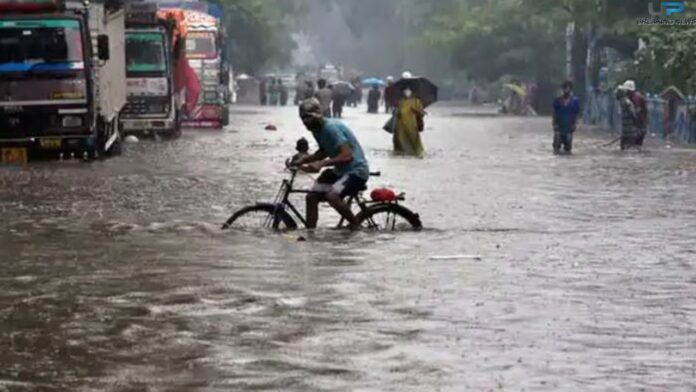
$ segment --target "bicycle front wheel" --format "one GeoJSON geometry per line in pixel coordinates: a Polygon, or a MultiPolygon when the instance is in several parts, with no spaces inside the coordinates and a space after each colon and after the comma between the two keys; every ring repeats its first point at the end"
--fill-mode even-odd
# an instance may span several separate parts
{"type": "Polygon", "coordinates": [[[395,231],[418,230],[422,228],[422,224],[419,215],[413,212],[407,208],[398,204],[392,203],[381,203],[369,207],[355,217],[363,228],[382,231],[395,231]]]}
{"type": "Polygon", "coordinates": [[[257,204],[257,205],[245,207],[234,213],[222,227],[222,230],[231,229],[257,229],[264,228],[280,230],[289,230],[296,229],[297,225],[293,218],[281,207],[271,204],[257,204]]]}

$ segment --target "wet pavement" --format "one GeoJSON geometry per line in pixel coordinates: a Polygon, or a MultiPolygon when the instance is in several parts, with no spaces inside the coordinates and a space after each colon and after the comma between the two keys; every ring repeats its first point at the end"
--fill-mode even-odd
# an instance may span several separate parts
{"type": "Polygon", "coordinates": [[[218,228],[237,207],[272,198],[285,174],[281,169],[299,136],[307,136],[292,108],[235,107],[232,124],[223,131],[189,131],[173,142],[144,141],[126,146],[123,157],[88,164],[44,162],[21,168],[0,168],[0,283],[0,391],[461,391],[465,390],[556,391],[693,391],[696,387],[696,151],[651,141],[644,153],[619,153],[616,146],[602,147],[612,136],[586,131],[577,135],[575,156],[552,156],[549,120],[476,116],[462,107],[433,107],[423,135],[428,155],[423,161],[391,155],[390,137],[380,129],[387,117],[347,108],[345,120],[361,139],[373,169],[384,175],[371,181],[371,187],[386,185],[407,193],[406,205],[419,212],[426,229],[418,233],[351,234],[329,229],[336,221],[334,214],[323,209],[317,233],[220,232],[218,228]],[[437,257],[455,255],[480,255],[482,259],[437,257]],[[278,127],[277,132],[263,131],[269,121],[278,127]]]}

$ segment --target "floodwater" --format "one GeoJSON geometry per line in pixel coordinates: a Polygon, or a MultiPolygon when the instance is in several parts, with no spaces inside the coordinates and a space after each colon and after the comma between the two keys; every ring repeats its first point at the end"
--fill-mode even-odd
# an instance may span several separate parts
{"type": "Polygon", "coordinates": [[[124,156],[96,163],[40,162],[25,168],[0,168],[0,348],[0,391],[565,391],[695,391],[696,379],[696,151],[650,140],[644,153],[619,153],[616,146],[602,147],[612,136],[586,131],[577,135],[575,156],[552,156],[549,120],[467,116],[463,108],[445,105],[433,108],[423,135],[428,154],[424,160],[391,156],[389,135],[380,130],[387,116],[363,114],[363,109],[346,109],[345,120],[361,139],[373,169],[383,172],[370,186],[388,186],[407,193],[406,205],[420,213],[426,229],[415,233],[347,233],[330,229],[337,218],[323,209],[317,233],[220,232],[218,228],[234,210],[257,200],[271,200],[285,174],[282,169],[299,136],[307,136],[293,108],[235,107],[231,126],[223,131],[189,131],[173,142],[144,141],[126,146],[124,156]],[[269,121],[279,128],[276,132],[263,130],[269,121]],[[432,256],[479,255],[477,259],[432,256]]]}

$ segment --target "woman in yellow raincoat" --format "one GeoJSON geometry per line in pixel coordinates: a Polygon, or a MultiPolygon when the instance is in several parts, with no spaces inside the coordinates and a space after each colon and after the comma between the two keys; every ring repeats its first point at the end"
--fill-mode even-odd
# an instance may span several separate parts
{"type": "Polygon", "coordinates": [[[419,121],[422,125],[422,120],[426,113],[420,99],[413,96],[412,91],[407,87],[402,92],[402,96],[399,102],[397,110],[396,126],[393,135],[394,151],[401,154],[422,157],[424,153],[424,149],[421,140],[420,133],[423,129],[419,127],[419,121]]]}

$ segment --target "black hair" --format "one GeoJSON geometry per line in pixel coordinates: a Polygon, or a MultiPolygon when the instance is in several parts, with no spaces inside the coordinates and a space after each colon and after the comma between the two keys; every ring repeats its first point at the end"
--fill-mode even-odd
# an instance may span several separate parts
{"type": "Polygon", "coordinates": [[[309,145],[308,141],[304,138],[301,138],[297,140],[296,146],[296,150],[301,153],[306,152],[309,150],[309,145]]]}
{"type": "Polygon", "coordinates": [[[564,88],[569,87],[571,90],[574,86],[573,82],[569,80],[565,80],[562,84],[561,87],[564,88]]]}
{"type": "Polygon", "coordinates": [[[324,79],[319,79],[317,83],[319,87],[320,88],[324,88],[326,85],[326,80],[324,79]]]}

